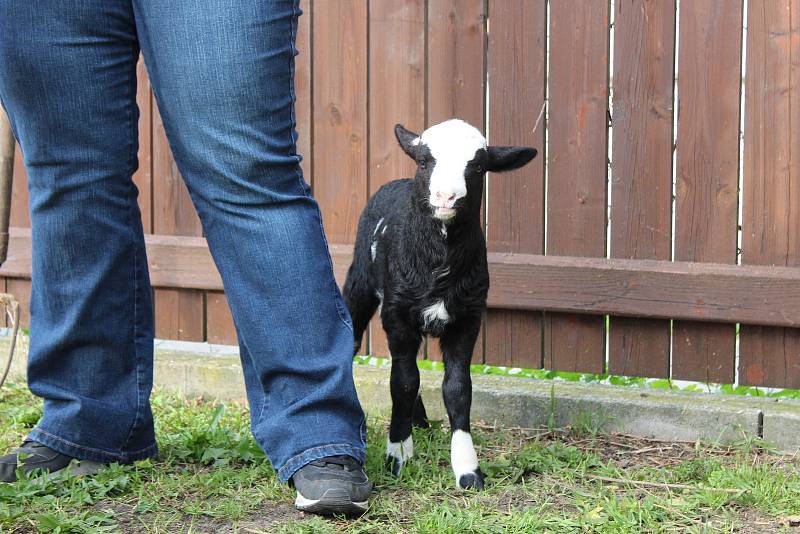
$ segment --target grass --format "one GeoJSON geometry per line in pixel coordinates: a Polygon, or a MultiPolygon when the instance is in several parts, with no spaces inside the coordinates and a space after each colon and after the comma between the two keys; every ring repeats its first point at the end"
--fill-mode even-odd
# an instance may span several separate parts
{"type": "MultiPolygon", "coordinates": [[[[449,465],[449,435],[447,427],[436,421],[429,430],[415,430],[415,458],[397,480],[383,469],[386,420],[381,417],[370,418],[367,470],[378,488],[368,513],[358,520],[324,519],[295,512],[292,491],[276,481],[274,473],[249,433],[246,406],[185,399],[159,393],[152,398],[162,456],[130,466],[114,466],[93,477],[26,478],[12,485],[0,485],[0,532],[157,532],[328,533],[462,533],[598,532],[617,533],[662,532],[777,532],[796,530],[788,526],[790,516],[800,515],[800,460],[771,454],[753,439],[728,447],[688,443],[666,443],[603,433],[595,417],[588,415],[572,429],[543,429],[537,432],[475,424],[474,435],[482,468],[487,476],[487,490],[481,493],[456,491],[449,465]]],[[[16,446],[41,415],[40,403],[20,385],[0,390],[0,451],[16,446]]]]}

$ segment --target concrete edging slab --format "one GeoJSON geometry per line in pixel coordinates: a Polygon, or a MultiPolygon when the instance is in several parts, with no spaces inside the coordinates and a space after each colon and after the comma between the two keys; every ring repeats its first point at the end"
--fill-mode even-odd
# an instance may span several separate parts
{"type": "MultiPolygon", "coordinates": [[[[800,451],[800,401],[680,392],[509,377],[473,375],[473,419],[509,426],[532,428],[546,426],[551,418],[554,426],[563,427],[579,421],[610,431],[665,440],[734,441],[758,435],[784,452],[800,451]]],[[[245,400],[244,383],[238,356],[227,352],[188,352],[158,348],[156,352],[154,378],[156,387],[185,395],[213,397],[225,400],[245,400]]],[[[354,376],[360,399],[368,412],[388,411],[391,406],[389,391],[389,368],[354,365],[354,376]]],[[[441,373],[421,370],[421,392],[430,416],[436,419],[447,419],[441,397],[441,373]]],[[[12,371],[12,377],[24,377],[24,363],[28,341],[23,338],[12,371]]],[[[0,353],[4,353],[6,341],[0,340],[0,353]]]]}

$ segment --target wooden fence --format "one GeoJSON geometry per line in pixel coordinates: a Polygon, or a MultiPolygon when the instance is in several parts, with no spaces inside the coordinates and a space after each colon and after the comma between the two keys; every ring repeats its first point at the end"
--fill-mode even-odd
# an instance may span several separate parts
{"type": "MultiPolygon", "coordinates": [[[[359,214],[369,195],[388,180],[411,175],[413,166],[396,145],[391,128],[398,121],[415,130],[457,116],[483,129],[492,144],[525,144],[539,148],[541,157],[512,175],[488,176],[485,217],[493,284],[489,310],[474,361],[504,365],[708,381],[800,388],[800,210],[800,0],[450,0],[304,0],[298,41],[297,112],[304,171],[321,206],[340,282],[347,266],[359,214]],[[538,128],[534,128],[545,101],[547,111],[538,128]]],[[[218,276],[208,255],[199,224],[169,150],[143,67],[139,71],[141,170],[136,174],[155,290],[158,338],[235,343],[235,334],[218,276]]],[[[24,171],[18,164],[15,182],[11,257],[3,269],[8,290],[23,297],[29,289],[30,255],[24,171]]],[[[388,353],[384,335],[375,322],[368,345],[377,356],[388,353]]],[[[424,357],[440,358],[436,342],[424,347],[424,357]]]]}

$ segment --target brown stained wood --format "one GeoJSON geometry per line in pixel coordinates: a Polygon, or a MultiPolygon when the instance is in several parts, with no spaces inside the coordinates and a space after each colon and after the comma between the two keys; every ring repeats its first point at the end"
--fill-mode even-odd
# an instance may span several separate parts
{"type": "Polygon", "coordinates": [[[10,223],[11,227],[30,227],[30,217],[28,203],[28,192],[27,173],[24,164],[24,160],[21,148],[18,143],[15,148],[13,173],[12,196],[10,223]]]}
{"type": "MultiPolygon", "coordinates": [[[[415,176],[416,165],[400,148],[395,138],[393,130],[396,123],[402,123],[407,128],[420,134],[425,127],[425,0],[373,0],[370,5],[370,60],[369,141],[369,195],[373,194],[388,181],[415,176]]],[[[388,344],[377,313],[370,326],[370,351],[372,355],[384,357],[389,355],[388,344]]]]}
{"type": "Polygon", "coordinates": [[[238,341],[232,316],[224,292],[218,291],[210,291],[206,293],[207,319],[207,341],[212,344],[237,345],[238,341]]]}
{"type": "Polygon", "coordinates": [[[159,339],[164,339],[194,341],[204,341],[203,302],[203,292],[198,290],[176,289],[161,289],[155,292],[156,322],[155,336],[159,339]],[[165,309],[169,313],[164,313],[165,309]]]}
{"type": "MultiPolygon", "coordinates": [[[[672,161],[673,89],[675,46],[675,1],[643,2],[639,0],[618,0],[615,4],[615,41],[614,58],[612,188],[610,237],[611,256],[620,258],[669,260],[671,255],[672,161]]],[[[611,317],[609,335],[608,373],[619,375],[659,377],[669,377],[670,322],[611,317]]]]}
{"type": "MultiPolygon", "coordinates": [[[[680,50],[678,84],[679,101],[677,142],[675,259],[682,261],[736,263],[738,192],[738,179],[742,3],[725,0],[709,0],[701,2],[680,2],[680,50]]],[[[673,325],[673,348],[672,377],[679,379],[731,383],[734,379],[735,343],[735,326],[729,325],[675,321],[673,325]]]]}
{"type": "MultiPolygon", "coordinates": [[[[153,103],[152,179],[154,224],[152,230],[154,234],[193,236],[202,236],[202,230],[200,222],[170,149],[162,121],[154,98],[153,103]]],[[[171,339],[203,341],[204,304],[201,292],[157,289],[154,294],[156,337],[163,339],[171,339]]]]}
{"type": "Polygon", "coordinates": [[[322,209],[324,224],[329,241],[333,243],[354,243],[358,218],[368,196],[367,155],[367,2],[360,0],[314,0],[313,119],[314,138],[313,142],[314,194],[322,209]]]}
{"type": "Polygon", "coordinates": [[[144,61],[140,58],[137,68],[137,90],[136,101],[140,114],[138,128],[139,141],[138,162],[138,169],[133,176],[133,180],[138,190],[138,202],[141,213],[142,224],[145,233],[152,233],[153,224],[152,167],[153,163],[152,152],[153,137],[152,132],[153,109],[151,88],[144,61]]]}
{"type": "Polygon", "coordinates": [[[312,61],[312,34],[311,30],[313,13],[313,0],[306,0],[300,5],[303,13],[299,18],[298,23],[296,41],[296,47],[298,54],[295,58],[295,77],[294,81],[296,98],[295,105],[296,129],[298,134],[297,151],[303,158],[301,165],[307,182],[311,183],[313,178],[312,129],[312,89],[313,85],[311,69],[312,61]]]}
{"type": "MultiPolygon", "coordinates": [[[[20,328],[30,328],[30,307],[31,285],[30,280],[18,279],[7,279],[6,286],[6,291],[14,296],[20,304],[19,311],[20,328]]],[[[5,313],[4,307],[0,307],[0,312],[5,313]]],[[[10,321],[7,321],[10,325],[10,321]]]]}
{"type": "Polygon", "coordinates": [[[428,2],[428,112],[427,127],[452,118],[459,118],[482,130],[484,122],[484,57],[485,25],[484,0],[436,0],[428,2]]]}
{"type": "MultiPolygon", "coordinates": [[[[509,252],[542,253],[544,245],[544,116],[540,114],[544,100],[546,68],[546,4],[544,0],[492,0],[489,4],[490,27],[502,30],[489,32],[487,56],[489,103],[488,141],[496,145],[521,145],[535,147],[540,155],[520,171],[489,175],[487,182],[487,246],[490,251],[509,252]]],[[[542,316],[541,312],[488,311],[485,332],[485,363],[517,367],[538,368],[542,367],[542,316]]]]}
{"type": "Polygon", "coordinates": [[[171,152],[161,117],[155,100],[153,100],[153,139],[152,146],[153,168],[153,210],[155,218],[153,228],[153,234],[169,235],[202,236],[202,228],[183,179],[171,152]]]}
{"type": "MultiPolygon", "coordinates": [[[[768,2],[749,2],[748,7],[747,60],[745,98],[744,175],[742,246],[742,264],[800,266],[800,143],[800,70],[796,61],[800,56],[800,0],[775,0],[768,2]]],[[[740,357],[739,380],[741,384],[780,387],[800,387],[800,330],[794,329],[755,327],[743,324],[740,331],[740,357]]]]}
{"type": "MultiPolygon", "coordinates": [[[[489,253],[489,266],[492,282],[488,302],[490,308],[513,310],[544,310],[590,314],[606,314],[650,318],[675,318],[687,320],[800,327],[800,268],[649,260],[638,260],[489,253]]],[[[222,291],[222,285],[204,238],[148,235],[146,239],[151,279],[154,287],[222,291]]],[[[11,228],[9,257],[0,270],[0,276],[17,279],[29,279],[31,262],[30,229],[11,228]]],[[[352,245],[334,245],[330,248],[337,284],[342,285],[352,258],[352,245]]]]}
{"type": "MultiPolygon", "coordinates": [[[[428,2],[428,38],[427,47],[428,65],[427,98],[428,104],[426,126],[431,126],[448,119],[460,118],[484,132],[485,114],[485,86],[486,2],[482,0],[436,0],[428,2]]],[[[426,354],[428,359],[442,361],[442,354],[437,340],[428,340],[426,354]]],[[[483,362],[483,340],[479,338],[473,353],[473,362],[483,362]]]]}
{"type": "MultiPolygon", "coordinates": [[[[550,6],[549,143],[547,214],[547,254],[601,257],[605,255],[608,77],[609,3],[591,0],[552,2],[550,6]]],[[[604,371],[604,352],[605,338],[603,317],[584,317],[547,314],[545,318],[544,364],[547,368],[566,371],[599,372],[604,371]]]]}

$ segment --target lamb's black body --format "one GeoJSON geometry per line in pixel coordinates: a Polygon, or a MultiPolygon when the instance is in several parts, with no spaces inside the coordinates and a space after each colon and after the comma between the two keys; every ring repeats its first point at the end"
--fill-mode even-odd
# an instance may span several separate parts
{"type": "Polygon", "coordinates": [[[426,196],[414,179],[405,179],[387,183],[371,198],[360,218],[353,260],[344,289],[344,297],[353,318],[356,353],[365,330],[383,297],[381,320],[388,339],[392,360],[391,389],[393,408],[389,437],[391,442],[402,442],[410,435],[412,423],[426,427],[424,407],[418,395],[419,379],[416,357],[424,334],[439,338],[446,368],[443,392],[452,428],[469,432],[469,416],[471,400],[470,360],[479,331],[489,285],[485,240],[479,224],[480,194],[476,206],[465,206],[453,222],[446,224],[432,217],[426,196]],[[425,324],[422,311],[439,301],[443,301],[451,318],[449,322],[435,321],[425,324]],[[372,248],[375,243],[375,258],[373,262],[372,248]],[[469,210],[477,210],[473,217],[469,210]]]}
{"type": "MultiPolygon", "coordinates": [[[[453,464],[459,487],[483,488],[483,482],[472,444],[469,425],[471,398],[470,360],[478,336],[489,287],[486,246],[480,222],[483,182],[486,170],[502,171],[523,166],[535,156],[536,150],[520,147],[478,147],[474,153],[460,152],[457,166],[453,167],[451,153],[441,152],[444,162],[437,181],[432,187],[430,178],[437,163],[424,139],[398,126],[395,131],[402,147],[418,164],[416,178],[397,180],[386,184],[370,199],[359,220],[354,256],[344,288],[344,297],[353,319],[355,352],[359,349],[364,331],[381,303],[381,319],[392,357],[391,390],[393,405],[388,444],[395,447],[410,441],[412,423],[426,427],[425,411],[418,393],[420,379],[416,359],[423,335],[439,338],[445,366],[443,396],[459,456],[453,464]],[[434,198],[432,188],[451,187],[463,191],[460,197],[448,190],[434,198]],[[433,203],[449,203],[444,207],[433,203]]],[[[386,446],[393,473],[397,474],[406,458],[402,452],[396,457],[386,446]]],[[[458,121],[466,136],[478,131],[458,121]]],[[[445,149],[451,144],[451,139],[445,135],[445,149]]],[[[452,143],[460,143],[456,135],[452,143]]]]}
{"type": "Polygon", "coordinates": [[[371,198],[360,218],[353,262],[348,273],[345,295],[353,315],[356,342],[360,343],[363,332],[383,297],[382,321],[387,332],[402,328],[414,330],[419,334],[440,337],[472,318],[479,318],[485,306],[489,284],[485,240],[480,226],[465,213],[448,225],[431,217],[426,199],[420,199],[414,179],[404,179],[387,183],[371,198]],[[442,301],[452,320],[447,324],[437,321],[426,324],[422,315],[423,309],[442,301]],[[372,257],[373,245],[376,249],[374,262],[372,257]]]}

